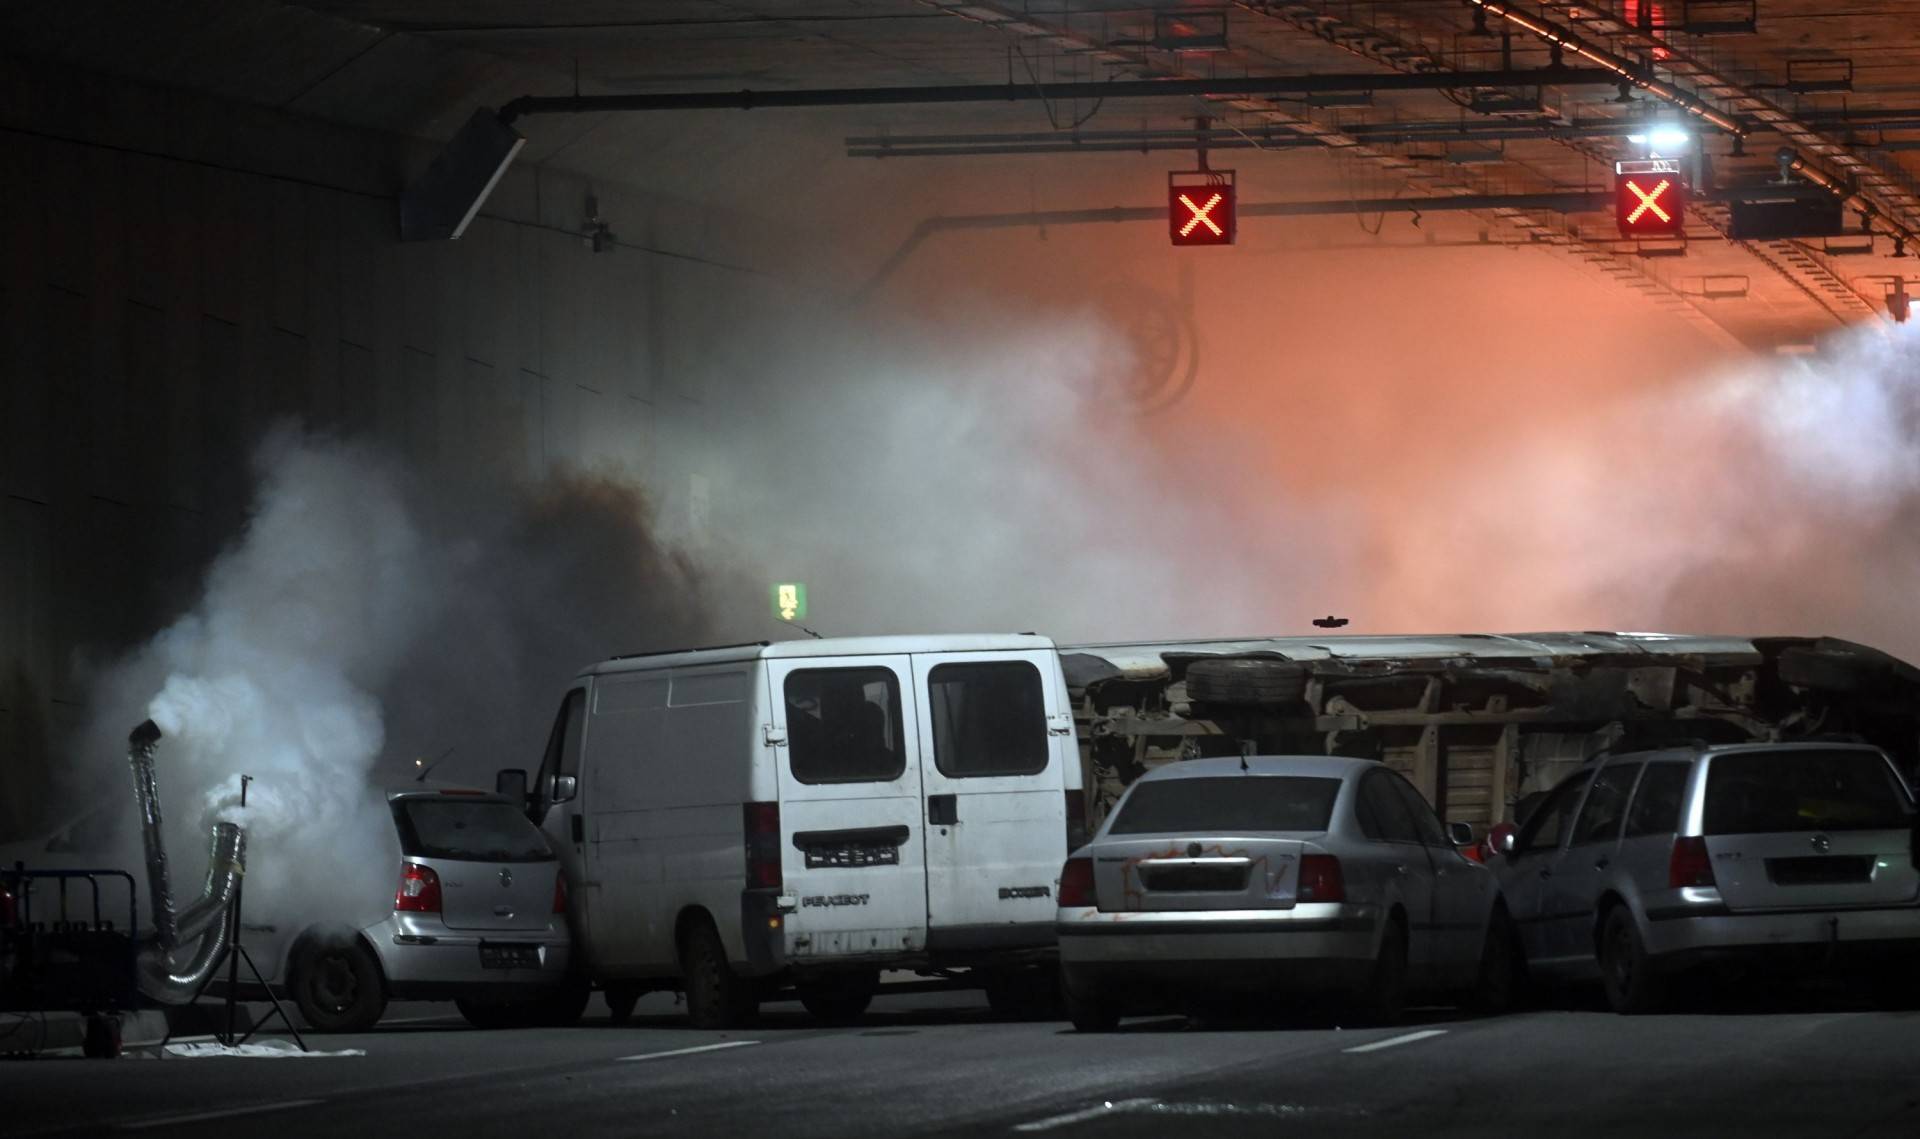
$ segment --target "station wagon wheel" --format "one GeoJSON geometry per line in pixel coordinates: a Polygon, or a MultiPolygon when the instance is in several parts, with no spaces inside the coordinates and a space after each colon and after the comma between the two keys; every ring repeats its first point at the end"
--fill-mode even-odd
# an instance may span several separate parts
{"type": "Polygon", "coordinates": [[[1636,1015],[1657,1011],[1664,1000],[1664,984],[1646,953],[1631,913],[1625,905],[1615,905],[1608,913],[1602,928],[1599,947],[1599,961],[1604,988],[1610,1005],[1615,1012],[1624,1015],[1636,1015]]]}
{"type": "Polygon", "coordinates": [[[1398,1022],[1404,1010],[1408,964],[1408,935],[1403,921],[1397,916],[1391,919],[1383,935],[1381,945],[1361,993],[1360,1006],[1364,1018],[1371,1024],[1388,1025],[1398,1022]]]}
{"type": "Polygon", "coordinates": [[[681,950],[683,974],[689,1021],[694,1027],[706,1029],[737,1027],[750,1021],[757,1012],[758,1003],[750,984],[733,973],[723,943],[710,921],[700,920],[683,935],[681,950]]]}
{"type": "Polygon", "coordinates": [[[293,997],[307,1025],[317,1032],[357,1032],[369,1029],[382,1017],[387,1001],[381,969],[372,952],[359,939],[330,941],[312,940],[296,952],[292,969],[293,997]]]}

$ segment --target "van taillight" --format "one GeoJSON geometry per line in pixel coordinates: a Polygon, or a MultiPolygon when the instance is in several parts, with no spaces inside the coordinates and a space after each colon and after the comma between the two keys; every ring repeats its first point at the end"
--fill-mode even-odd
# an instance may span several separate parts
{"type": "Polygon", "coordinates": [[[1067,859],[1063,866],[1059,884],[1057,902],[1060,907],[1091,907],[1096,905],[1093,862],[1088,858],[1080,857],[1067,859]]]}
{"type": "Polygon", "coordinates": [[[428,867],[412,863],[405,863],[394,903],[394,910],[402,912],[437,913],[442,911],[442,896],[440,883],[435,871],[428,867]]]}
{"type": "Polygon", "coordinates": [[[567,911],[568,897],[564,872],[557,872],[553,900],[552,915],[564,915],[567,911]]]}
{"type": "Polygon", "coordinates": [[[1085,794],[1079,789],[1064,790],[1066,842],[1066,849],[1070,853],[1086,843],[1087,837],[1085,794]]]}
{"type": "Polygon", "coordinates": [[[1713,887],[1717,885],[1704,836],[1687,836],[1675,838],[1669,862],[1669,888],[1713,887]]]}
{"type": "Polygon", "coordinates": [[[1296,893],[1296,902],[1344,902],[1344,881],[1342,867],[1337,857],[1329,854],[1304,854],[1300,860],[1296,893]]]}
{"type": "Polygon", "coordinates": [[[743,805],[747,888],[780,889],[782,885],[779,806],[774,802],[748,802],[743,805]]]}

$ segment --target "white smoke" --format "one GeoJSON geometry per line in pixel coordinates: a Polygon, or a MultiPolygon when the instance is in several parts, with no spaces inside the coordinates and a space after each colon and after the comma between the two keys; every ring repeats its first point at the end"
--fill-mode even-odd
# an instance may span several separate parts
{"type": "Polygon", "coordinates": [[[151,643],[136,666],[145,675],[165,675],[148,711],[164,734],[156,768],[176,854],[215,820],[235,821],[249,832],[249,913],[339,919],[379,910],[398,863],[393,827],[368,779],[385,743],[377,696],[433,607],[427,549],[401,497],[399,475],[368,448],[285,433],[271,438],[259,453],[256,506],[244,533],[213,565],[198,603],[151,643]],[[241,807],[241,775],[253,777],[241,807]]]}

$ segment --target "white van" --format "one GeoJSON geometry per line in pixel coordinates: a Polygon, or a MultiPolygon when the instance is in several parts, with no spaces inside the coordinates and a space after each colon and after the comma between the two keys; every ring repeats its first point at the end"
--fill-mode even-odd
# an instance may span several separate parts
{"type": "MultiPolygon", "coordinates": [[[[1056,879],[1082,819],[1080,767],[1067,693],[1054,644],[1045,637],[964,635],[831,639],[747,645],[615,658],[581,672],[564,698],[527,805],[567,864],[576,948],[619,1019],[646,990],[683,988],[695,1025],[737,1024],[789,984],[814,1014],[833,1020],[857,1018],[871,998],[881,969],[912,969],[949,979],[965,968],[998,1005],[1033,991],[1053,959],[1056,879]]],[[[524,772],[505,771],[502,790],[526,786],[524,772]]]]}

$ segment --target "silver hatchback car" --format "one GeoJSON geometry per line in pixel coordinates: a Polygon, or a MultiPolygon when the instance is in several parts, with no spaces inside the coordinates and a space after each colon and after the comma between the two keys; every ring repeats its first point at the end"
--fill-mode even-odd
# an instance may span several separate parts
{"type": "Polygon", "coordinates": [[[1450,833],[1411,784],[1378,761],[1334,757],[1207,758],[1169,765],[1146,774],[1128,789],[1092,840],[1067,860],[1059,883],[1057,929],[1065,994],[1071,1019],[1081,1031],[1107,1031],[1140,995],[1235,989],[1358,998],[1371,1020],[1395,1020],[1408,990],[1466,992],[1487,1008],[1504,1007],[1513,993],[1515,944],[1496,880],[1486,868],[1463,857],[1450,833]]]}
{"type": "Polygon", "coordinates": [[[566,884],[559,863],[540,831],[510,802],[492,793],[411,786],[386,793],[402,854],[390,913],[362,928],[316,923],[301,930],[287,943],[263,953],[257,939],[269,931],[250,928],[245,940],[260,963],[285,962],[280,972],[306,1024],[319,1031],[360,1031],[377,1023],[390,999],[454,1000],[463,1015],[478,1028],[576,1020],[590,995],[585,984],[570,978],[566,884]]]}
{"type": "Polygon", "coordinates": [[[1920,871],[1916,871],[1915,812],[1910,792],[1886,754],[1868,745],[1807,743],[1695,746],[1610,755],[1589,763],[1560,783],[1514,833],[1497,837],[1493,863],[1519,928],[1529,971],[1546,979],[1600,979],[1615,1011],[1638,1014],[1660,1008],[1672,977],[1690,965],[1739,959],[1809,968],[1848,962],[1880,973],[1907,997],[1920,970],[1920,871]]]}

